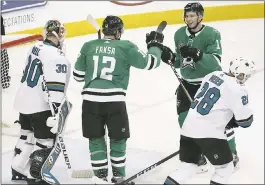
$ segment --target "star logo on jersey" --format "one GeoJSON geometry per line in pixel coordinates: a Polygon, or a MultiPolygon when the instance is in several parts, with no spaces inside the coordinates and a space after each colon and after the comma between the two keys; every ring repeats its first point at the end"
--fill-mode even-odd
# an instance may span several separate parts
{"type": "Polygon", "coordinates": [[[183,58],[181,68],[183,69],[187,67],[189,67],[195,70],[196,70],[195,63],[192,58],[188,57],[187,58],[183,58]]]}

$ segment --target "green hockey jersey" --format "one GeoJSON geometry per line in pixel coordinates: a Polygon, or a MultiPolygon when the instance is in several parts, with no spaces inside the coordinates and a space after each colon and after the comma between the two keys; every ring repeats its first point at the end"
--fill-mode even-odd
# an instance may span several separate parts
{"type": "Polygon", "coordinates": [[[221,70],[221,66],[220,66],[222,50],[220,33],[215,29],[209,26],[204,26],[201,31],[197,32],[195,35],[190,33],[187,26],[183,26],[175,32],[174,38],[175,42],[176,56],[176,60],[175,67],[180,69],[181,76],[186,80],[191,83],[195,83],[196,84],[201,82],[203,77],[212,72],[221,70]],[[182,45],[187,45],[201,50],[203,52],[203,56],[201,60],[197,61],[196,63],[190,58],[182,58],[179,50],[182,45]]]}
{"type": "Polygon", "coordinates": [[[129,41],[123,40],[97,39],[85,43],[81,49],[80,54],[75,64],[73,74],[75,80],[85,82],[82,93],[84,99],[97,102],[102,102],[125,101],[126,91],[129,83],[130,71],[131,66],[141,69],[151,70],[157,68],[160,64],[161,54],[162,52],[160,48],[154,47],[149,48],[147,54],[141,51],[136,45],[129,41]]]}

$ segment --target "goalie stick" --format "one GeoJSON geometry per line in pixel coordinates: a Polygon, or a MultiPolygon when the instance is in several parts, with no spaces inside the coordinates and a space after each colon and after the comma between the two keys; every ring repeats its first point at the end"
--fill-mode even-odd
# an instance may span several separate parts
{"type": "Polygon", "coordinates": [[[71,165],[69,159],[64,142],[62,135],[63,132],[65,127],[66,121],[67,118],[71,110],[72,106],[72,104],[64,97],[63,101],[58,109],[58,114],[56,114],[51,101],[50,99],[51,97],[48,89],[47,84],[43,70],[43,64],[40,62],[38,67],[40,68],[40,72],[43,76],[43,80],[42,84],[47,94],[48,98],[48,103],[50,107],[52,114],[52,116],[56,116],[59,121],[58,129],[57,131],[55,143],[53,148],[49,155],[45,161],[42,167],[41,172],[42,179],[48,183],[53,184],[60,184],[56,177],[51,174],[51,170],[59,156],[61,152],[62,151],[63,151],[64,159],[65,159],[65,163],[67,166],[67,171],[71,170],[71,165]]]}

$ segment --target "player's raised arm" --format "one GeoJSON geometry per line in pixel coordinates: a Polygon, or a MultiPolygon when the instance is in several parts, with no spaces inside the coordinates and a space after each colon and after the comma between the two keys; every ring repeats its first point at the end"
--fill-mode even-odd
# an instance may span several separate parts
{"type": "Polygon", "coordinates": [[[146,39],[147,46],[148,50],[147,53],[144,52],[140,50],[137,46],[132,43],[131,42],[131,46],[129,50],[129,56],[128,60],[129,64],[135,67],[140,69],[151,70],[156,68],[160,65],[162,49],[163,49],[163,45],[161,43],[163,42],[163,38],[164,38],[163,34],[153,31],[149,34],[147,34],[146,39]]]}

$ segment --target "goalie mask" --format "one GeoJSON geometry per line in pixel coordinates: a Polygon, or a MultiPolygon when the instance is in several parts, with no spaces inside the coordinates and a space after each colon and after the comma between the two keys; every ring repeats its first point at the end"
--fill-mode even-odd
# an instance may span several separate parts
{"type": "Polygon", "coordinates": [[[239,84],[243,85],[247,79],[251,77],[255,70],[255,63],[253,61],[245,59],[246,58],[240,57],[233,60],[232,61],[231,60],[229,69],[231,74],[235,76],[236,80],[239,84]]]}
{"type": "Polygon", "coordinates": [[[43,35],[44,41],[47,37],[48,36],[55,36],[58,40],[61,46],[62,46],[63,43],[66,35],[66,31],[64,25],[62,24],[57,20],[49,20],[46,24],[43,31],[43,35]]]}

